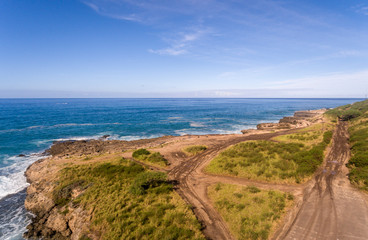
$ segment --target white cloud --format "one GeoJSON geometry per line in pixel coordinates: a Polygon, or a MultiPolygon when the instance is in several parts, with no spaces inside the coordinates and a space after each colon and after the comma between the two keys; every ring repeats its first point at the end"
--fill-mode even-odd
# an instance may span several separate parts
{"type": "Polygon", "coordinates": [[[368,5],[357,5],[359,6],[355,6],[354,8],[357,13],[361,14],[366,15],[368,16],[368,5]]]}
{"type": "Polygon", "coordinates": [[[187,51],[183,49],[167,48],[166,49],[162,49],[156,50],[149,49],[148,51],[151,53],[162,55],[168,55],[175,56],[182,55],[187,53],[187,51]]]}
{"type": "Polygon", "coordinates": [[[96,12],[96,13],[106,17],[109,17],[114,19],[130,21],[139,22],[143,22],[141,18],[135,14],[114,14],[107,11],[93,3],[85,1],[83,3],[89,7],[96,12]]]}
{"type": "Polygon", "coordinates": [[[164,39],[169,45],[168,47],[161,49],[154,50],[149,48],[149,52],[161,55],[167,55],[176,56],[185,54],[189,53],[189,49],[190,49],[193,43],[199,40],[211,31],[204,29],[196,29],[187,32],[183,32],[176,34],[176,36],[172,38],[169,38],[165,37],[164,39]]]}

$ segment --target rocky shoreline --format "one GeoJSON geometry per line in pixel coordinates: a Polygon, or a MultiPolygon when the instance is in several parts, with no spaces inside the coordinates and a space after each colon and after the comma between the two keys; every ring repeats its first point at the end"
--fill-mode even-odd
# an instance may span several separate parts
{"type": "MultiPolygon", "coordinates": [[[[85,239],[99,239],[99,233],[90,231],[92,209],[88,212],[77,205],[70,203],[66,206],[61,207],[57,205],[53,199],[53,191],[58,186],[57,177],[59,171],[76,159],[80,161],[86,156],[100,154],[123,154],[130,150],[140,148],[157,148],[187,140],[200,139],[204,139],[210,145],[212,141],[221,141],[232,136],[236,137],[242,134],[228,135],[178,136],[166,136],[158,138],[130,141],[108,140],[108,138],[97,140],[69,141],[55,142],[51,148],[45,151],[51,156],[38,161],[29,166],[25,174],[28,182],[30,185],[27,189],[27,196],[25,202],[25,208],[29,211],[33,213],[35,217],[27,228],[28,230],[23,236],[28,239],[70,239],[74,240],[85,239]]],[[[258,125],[256,130],[242,130],[243,134],[259,134],[267,132],[280,131],[308,126],[323,119],[322,115],[326,110],[317,110],[313,111],[303,111],[295,112],[294,117],[286,117],[280,120],[279,123],[263,123],[258,125]]],[[[74,186],[68,192],[74,199],[83,193],[84,189],[74,186]]],[[[168,156],[169,160],[174,159],[180,153],[176,152],[168,156]]],[[[174,166],[179,163],[172,162],[174,166]]]]}

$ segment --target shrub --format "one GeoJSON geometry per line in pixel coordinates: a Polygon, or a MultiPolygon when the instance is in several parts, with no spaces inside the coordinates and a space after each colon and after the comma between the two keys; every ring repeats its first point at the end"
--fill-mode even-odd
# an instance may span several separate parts
{"type": "Polygon", "coordinates": [[[133,194],[137,195],[141,195],[145,194],[147,189],[157,187],[166,182],[167,177],[165,173],[159,172],[143,172],[139,174],[138,174],[134,180],[130,188],[130,192],[133,194]]]}
{"type": "Polygon", "coordinates": [[[351,110],[344,111],[339,117],[341,120],[346,121],[359,117],[361,114],[362,116],[362,112],[358,110],[350,109],[351,110]]]}
{"type": "Polygon", "coordinates": [[[184,149],[185,152],[190,154],[191,155],[196,155],[206,150],[207,148],[207,146],[201,145],[192,145],[194,146],[189,146],[185,148],[184,149]]]}
{"type": "Polygon", "coordinates": [[[132,155],[133,157],[133,158],[141,160],[145,160],[151,153],[148,150],[144,149],[139,149],[135,151],[134,151],[132,155]]]}
{"type": "Polygon", "coordinates": [[[152,153],[145,149],[139,149],[135,151],[134,151],[132,155],[133,157],[134,158],[141,161],[145,161],[163,166],[167,166],[168,165],[168,161],[158,152],[154,152],[152,153]]]}
{"type": "Polygon", "coordinates": [[[57,188],[53,191],[52,195],[54,203],[59,206],[63,206],[67,204],[71,200],[72,190],[78,188],[84,188],[86,184],[87,183],[83,180],[76,180],[76,181],[69,183],[68,183],[57,188]]]}

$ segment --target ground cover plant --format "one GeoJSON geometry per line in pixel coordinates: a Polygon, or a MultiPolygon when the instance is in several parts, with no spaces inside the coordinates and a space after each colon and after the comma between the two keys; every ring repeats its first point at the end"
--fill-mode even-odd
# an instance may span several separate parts
{"type": "Polygon", "coordinates": [[[334,124],[330,122],[324,122],[326,123],[321,123],[310,126],[309,127],[298,130],[296,133],[277,136],[272,139],[273,140],[280,142],[289,143],[301,143],[307,146],[311,146],[319,143],[326,140],[329,142],[331,140],[332,136],[332,132],[334,128],[334,124]]]}
{"type": "Polygon", "coordinates": [[[227,149],[214,158],[206,168],[207,172],[215,174],[229,175],[251,179],[266,181],[290,183],[293,182],[299,183],[304,181],[313,174],[323,161],[325,149],[331,140],[333,132],[324,127],[324,132],[320,130],[314,130],[299,132],[295,134],[287,135],[275,139],[277,141],[248,141],[237,144],[227,149]]]}
{"type": "Polygon", "coordinates": [[[158,152],[151,152],[147,150],[142,148],[143,149],[139,149],[133,152],[132,157],[137,160],[140,161],[146,162],[151,164],[156,165],[163,167],[167,166],[168,165],[168,161],[158,152]]]}
{"type": "Polygon", "coordinates": [[[206,150],[207,148],[207,146],[201,145],[192,145],[194,146],[189,146],[183,149],[184,152],[189,155],[196,155],[206,150]]]}
{"type": "Polygon", "coordinates": [[[351,151],[352,155],[347,165],[350,170],[349,177],[352,184],[361,189],[368,191],[368,100],[359,102],[341,107],[336,108],[329,111],[332,116],[337,117],[344,120],[349,120],[349,131],[350,137],[351,151]],[[356,114],[352,114],[352,110],[358,113],[356,114]]]}
{"type": "Polygon", "coordinates": [[[250,239],[255,240],[262,239],[269,239],[287,208],[292,205],[293,196],[279,191],[272,191],[261,190],[253,186],[245,187],[219,183],[208,187],[208,193],[210,198],[219,212],[227,223],[233,235],[238,239],[250,239]]]}
{"type": "Polygon", "coordinates": [[[100,234],[101,239],[204,239],[201,230],[201,226],[190,209],[173,189],[173,185],[168,181],[165,173],[150,171],[131,161],[122,158],[109,161],[110,162],[76,165],[65,168],[60,173],[58,185],[53,192],[53,199],[62,213],[67,214],[70,206],[79,207],[92,212],[92,230],[100,234]],[[83,193],[77,196],[72,195],[76,190],[83,193]]]}
{"type": "Polygon", "coordinates": [[[368,117],[368,100],[364,100],[366,101],[357,102],[353,104],[350,104],[331,109],[326,112],[326,115],[331,117],[332,118],[338,118],[344,121],[349,120],[356,118],[360,116],[368,117]]]}
{"type": "Polygon", "coordinates": [[[350,168],[349,178],[354,185],[368,192],[368,118],[366,121],[362,121],[358,123],[354,126],[349,129],[350,135],[350,140],[351,146],[352,156],[347,166],[350,168]]]}

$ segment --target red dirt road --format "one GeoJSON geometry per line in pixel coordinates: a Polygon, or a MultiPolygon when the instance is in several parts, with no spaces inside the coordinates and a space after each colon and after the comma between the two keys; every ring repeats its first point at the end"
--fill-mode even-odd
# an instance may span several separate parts
{"type": "Polygon", "coordinates": [[[292,225],[285,236],[280,239],[310,239],[359,240],[368,239],[368,208],[364,195],[352,187],[346,175],[348,173],[345,165],[349,159],[350,153],[350,148],[348,142],[347,122],[340,122],[337,127],[334,133],[331,149],[325,160],[325,164],[317,173],[313,182],[313,187],[305,190],[304,197],[304,201],[298,214],[292,225]]]}
{"type": "Polygon", "coordinates": [[[210,239],[234,239],[223,219],[215,209],[207,195],[207,186],[218,182],[242,185],[253,185],[265,189],[277,189],[282,191],[291,192],[295,195],[299,196],[301,206],[290,212],[284,221],[285,225],[278,230],[273,239],[328,239],[341,240],[345,239],[354,240],[368,239],[368,208],[364,195],[352,187],[347,177],[348,170],[345,166],[350,156],[350,148],[348,142],[347,122],[340,122],[334,132],[331,148],[322,167],[317,172],[313,180],[309,183],[297,186],[293,185],[264,183],[238,178],[211,175],[203,173],[203,168],[220,152],[230,146],[243,141],[252,140],[267,140],[277,135],[286,134],[292,131],[244,136],[230,138],[225,142],[218,143],[207,150],[196,156],[186,159],[169,171],[169,175],[171,179],[178,181],[178,192],[184,200],[191,204],[197,217],[204,225],[204,234],[210,239]],[[303,192],[303,201],[300,197],[303,192]]]}
{"type": "Polygon", "coordinates": [[[169,173],[170,179],[178,181],[178,187],[177,191],[185,201],[192,205],[195,213],[198,218],[204,225],[204,233],[208,239],[234,239],[229,230],[226,224],[214,207],[207,195],[207,187],[212,184],[219,182],[242,185],[253,185],[265,189],[277,189],[290,192],[301,192],[302,188],[298,186],[264,183],[232,177],[220,176],[216,176],[203,173],[203,168],[221,151],[232,145],[243,141],[252,140],[266,140],[278,135],[294,132],[292,130],[282,132],[252,135],[248,136],[240,136],[232,138],[225,142],[221,142],[198,155],[184,161],[179,165],[173,168],[169,173]]]}

